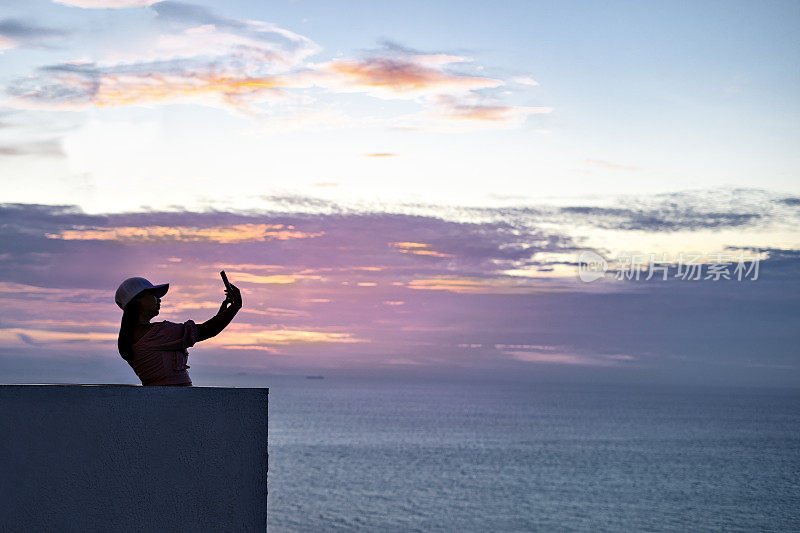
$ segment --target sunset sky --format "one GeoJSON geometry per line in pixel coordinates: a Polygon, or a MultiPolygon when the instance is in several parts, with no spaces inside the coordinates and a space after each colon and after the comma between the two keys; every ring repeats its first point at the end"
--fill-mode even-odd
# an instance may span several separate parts
{"type": "Polygon", "coordinates": [[[133,275],[172,285],[155,320],[202,321],[213,315],[223,297],[219,269],[243,290],[245,306],[226,332],[189,350],[194,384],[213,384],[226,375],[358,373],[799,385],[800,219],[800,4],[793,2],[343,2],[294,0],[186,3],[139,0],[0,1],[0,382],[139,382],[115,350],[121,312],[113,300],[118,283],[133,275]],[[742,256],[759,265],[758,279],[687,280],[676,277],[678,256],[695,253],[704,266],[742,256]],[[617,280],[624,254],[657,254],[673,264],[668,280],[617,280]],[[578,278],[577,260],[585,250],[598,253],[610,263],[606,277],[587,284],[578,278]]]}

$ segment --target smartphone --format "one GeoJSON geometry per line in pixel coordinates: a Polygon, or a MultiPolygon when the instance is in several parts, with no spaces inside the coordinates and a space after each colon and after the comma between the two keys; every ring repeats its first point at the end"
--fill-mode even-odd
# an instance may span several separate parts
{"type": "Polygon", "coordinates": [[[224,270],[223,270],[219,272],[225,285],[226,289],[230,291],[230,284],[224,270]]]}

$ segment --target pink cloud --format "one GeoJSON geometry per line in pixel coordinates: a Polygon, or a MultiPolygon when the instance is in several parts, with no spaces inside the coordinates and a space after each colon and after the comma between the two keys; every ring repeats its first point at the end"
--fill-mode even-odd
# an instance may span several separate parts
{"type": "MultiPolygon", "coordinates": [[[[306,36],[265,21],[236,19],[220,16],[201,6],[146,0],[115,0],[102,7],[123,7],[144,6],[156,16],[141,32],[149,37],[136,49],[109,46],[92,51],[92,56],[45,66],[33,75],[17,79],[8,88],[7,106],[30,109],[79,110],[95,107],[147,106],[185,102],[222,108],[252,117],[269,118],[260,124],[265,131],[314,130],[360,126],[386,126],[396,128],[456,127],[452,122],[462,122],[457,128],[516,127],[530,114],[547,112],[548,108],[519,106],[502,103],[477,103],[463,99],[507,84],[505,79],[474,74],[484,67],[474,66],[471,58],[439,52],[416,53],[395,45],[365,57],[343,57],[316,63],[308,60],[323,48],[306,36]],[[415,115],[383,118],[349,116],[334,105],[326,106],[309,92],[317,87],[330,95],[356,92],[383,99],[414,100],[423,110],[415,115]],[[270,102],[269,109],[258,104],[270,102]]],[[[64,3],[85,8],[100,7],[100,0],[60,0],[64,3]]],[[[8,37],[0,43],[0,49],[18,45],[8,37]]],[[[515,84],[531,85],[532,78],[517,78],[515,84]]],[[[369,155],[388,157],[389,153],[369,155]]]]}
{"type": "MultiPolygon", "coordinates": [[[[115,346],[121,313],[112,296],[124,278],[140,274],[155,283],[171,283],[156,320],[204,321],[214,315],[224,295],[218,272],[222,267],[243,291],[245,306],[228,329],[217,338],[198,344],[191,353],[197,364],[251,368],[266,372],[288,372],[322,368],[335,372],[359,371],[472,372],[503,376],[554,375],[568,367],[570,372],[652,372],[660,369],[677,374],[695,369],[733,372],[757,349],[767,365],[787,364],[797,349],[791,323],[797,303],[789,297],[797,266],[797,252],[772,250],[762,266],[763,278],[752,284],[625,283],[604,285],[601,291],[576,279],[543,279],[503,275],[510,265],[518,269],[548,267],[551,263],[569,265],[565,255],[580,247],[565,233],[538,229],[538,219],[553,227],[562,209],[480,210],[481,215],[492,223],[456,222],[442,217],[375,212],[325,214],[295,213],[155,212],[90,215],[72,207],[0,204],[0,302],[0,362],[7,366],[14,356],[28,366],[47,358],[67,362],[92,359],[109,365],[120,362],[115,346]],[[324,234],[313,238],[218,241],[194,238],[163,240],[54,239],[45,237],[85,228],[188,228],[231,227],[245,224],[324,234]],[[448,251],[444,261],[401,251],[448,251]],[[734,289],[741,306],[725,305],[734,289]],[[768,351],[758,331],[771,331],[768,351]]],[[[669,217],[674,224],[707,224],[713,215],[734,225],[741,223],[715,205],[702,212],[702,205],[680,210],[681,198],[658,198],[670,204],[669,217]]],[[[597,211],[578,206],[564,213],[564,226],[587,220],[616,220],[628,212],[622,208],[597,211]]],[[[662,226],[653,209],[645,222],[662,226]]],[[[638,210],[630,218],[644,218],[638,210]]]]}
{"type": "Polygon", "coordinates": [[[279,224],[236,224],[236,225],[201,228],[181,226],[130,226],[108,227],[78,227],[54,233],[47,234],[47,238],[67,240],[84,240],[129,241],[146,242],[175,240],[183,242],[202,241],[224,243],[310,238],[322,236],[325,232],[307,233],[297,230],[292,226],[286,226],[279,224]]]}
{"type": "Polygon", "coordinates": [[[455,74],[447,71],[441,65],[445,63],[463,61],[463,58],[438,55],[406,55],[402,56],[377,56],[360,59],[340,59],[319,65],[318,70],[324,75],[325,83],[342,90],[364,91],[379,97],[411,97],[449,93],[467,92],[478,89],[494,88],[503,85],[502,80],[489,78],[455,74]]]}

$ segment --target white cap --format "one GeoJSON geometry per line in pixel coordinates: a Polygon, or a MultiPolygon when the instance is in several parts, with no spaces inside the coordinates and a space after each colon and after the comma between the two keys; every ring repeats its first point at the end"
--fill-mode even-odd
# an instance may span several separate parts
{"type": "Polygon", "coordinates": [[[146,279],[141,277],[133,277],[127,279],[121,283],[116,292],[115,299],[118,306],[124,310],[125,306],[142,291],[150,289],[159,298],[164,296],[167,292],[169,287],[168,283],[158,285],[154,285],[146,279]]]}

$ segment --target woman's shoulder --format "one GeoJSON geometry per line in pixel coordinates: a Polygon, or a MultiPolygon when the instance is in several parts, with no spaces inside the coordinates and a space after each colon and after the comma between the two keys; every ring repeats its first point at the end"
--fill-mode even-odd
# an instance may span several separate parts
{"type": "Polygon", "coordinates": [[[138,324],[134,327],[133,334],[133,344],[137,343],[140,339],[149,333],[149,332],[155,324],[148,323],[150,324],[138,324]]]}
{"type": "Polygon", "coordinates": [[[139,324],[135,327],[133,337],[133,343],[135,344],[141,339],[152,331],[157,329],[161,329],[168,324],[174,324],[165,320],[161,322],[143,324],[139,324]]]}
{"type": "Polygon", "coordinates": [[[143,328],[144,330],[148,330],[154,327],[159,327],[167,323],[170,323],[166,320],[163,321],[150,323],[146,324],[139,324],[137,327],[143,328]]]}

